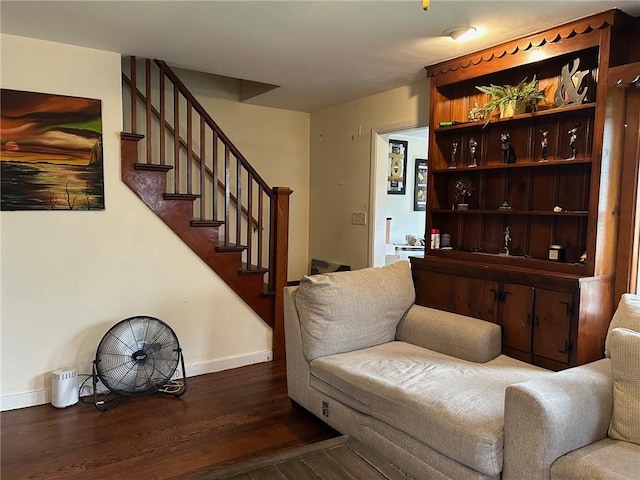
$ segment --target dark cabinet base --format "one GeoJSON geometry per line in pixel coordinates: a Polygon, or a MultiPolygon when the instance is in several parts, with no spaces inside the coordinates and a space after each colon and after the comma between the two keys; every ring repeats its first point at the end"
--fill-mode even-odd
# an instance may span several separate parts
{"type": "Polygon", "coordinates": [[[582,277],[512,267],[488,268],[484,265],[425,257],[411,259],[417,304],[470,316],[499,324],[503,333],[503,353],[517,359],[546,368],[557,370],[590,362],[602,358],[604,353],[604,342],[612,313],[612,276],[582,277]]]}

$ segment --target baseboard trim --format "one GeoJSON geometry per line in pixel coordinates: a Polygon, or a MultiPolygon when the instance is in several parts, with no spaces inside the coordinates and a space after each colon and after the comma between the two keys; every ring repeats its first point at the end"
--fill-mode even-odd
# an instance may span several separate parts
{"type": "MultiPolygon", "coordinates": [[[[249,365],[271,361],[273,358],[272,350],[265,351],[253,352],[248,354],[189,364],[185,364],[185,369],[188,377],[223,371],[249,365]]],[[[51,388],[44,389],[21,393],[5,395],[0,396],[0,411],[5,411],[46,404],[51,402],[51,388]]],[[[181,376],[182,373],[178,367],[175,374],[181,376]]]]}

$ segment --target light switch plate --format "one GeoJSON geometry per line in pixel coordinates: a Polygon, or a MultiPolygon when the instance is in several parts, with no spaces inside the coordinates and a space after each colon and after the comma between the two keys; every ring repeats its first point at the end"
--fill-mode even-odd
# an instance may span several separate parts
{"type": "Polygon", "coordinates": [[[364,211],[353,211],[352,214],[352,219],[351,221],[352,225],[366,225],[366,212],[364,211]]]}

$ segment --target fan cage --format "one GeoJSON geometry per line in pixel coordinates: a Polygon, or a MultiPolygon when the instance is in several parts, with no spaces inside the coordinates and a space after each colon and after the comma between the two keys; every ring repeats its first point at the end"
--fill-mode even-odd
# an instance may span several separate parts
{"type": "Polygon", "coordinates": [[[135,316],[120,321],[108,330],[102,339],[98,347],[94,364],[97,375],[104,385],[113,393],[124,396],[143,396],[158,392],[171,380],[182,358],[182,353],[177,336],[170,326],[157,318],[148,316],[135,316]]]}

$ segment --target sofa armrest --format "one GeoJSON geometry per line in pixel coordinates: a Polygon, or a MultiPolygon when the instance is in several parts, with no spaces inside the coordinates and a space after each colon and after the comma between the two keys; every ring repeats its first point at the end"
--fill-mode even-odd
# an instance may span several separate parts
{"type": "Polygon", "coordinates": [[[398,325],[396,331],[396,339],[438,352],[473,362],[483,363],[493,359],[501,353],[501,331],[499,325],[470,317],[417,305],[413,305],[398,325]]]}
{"type": "Polygon", "coordinates": [[[598,361],[509,386],[506,390],[505,404],[503,480],[548,480],[550,468],[556,459],[569,452],[606,438],[611,416],[613,386],[610,359],[603,359],[598,361]]]}
{"type": "Polygon", "coordinates": [[[285,287],[283,296],[284,308],[284,320],[286,359],[287,384],[288,396],[297,403],[309,410],[310,410],[309,399],[309,364],[303,354],[302,337],[300,322],[295,304],[295,295],[298,287],[285,287]]]}

